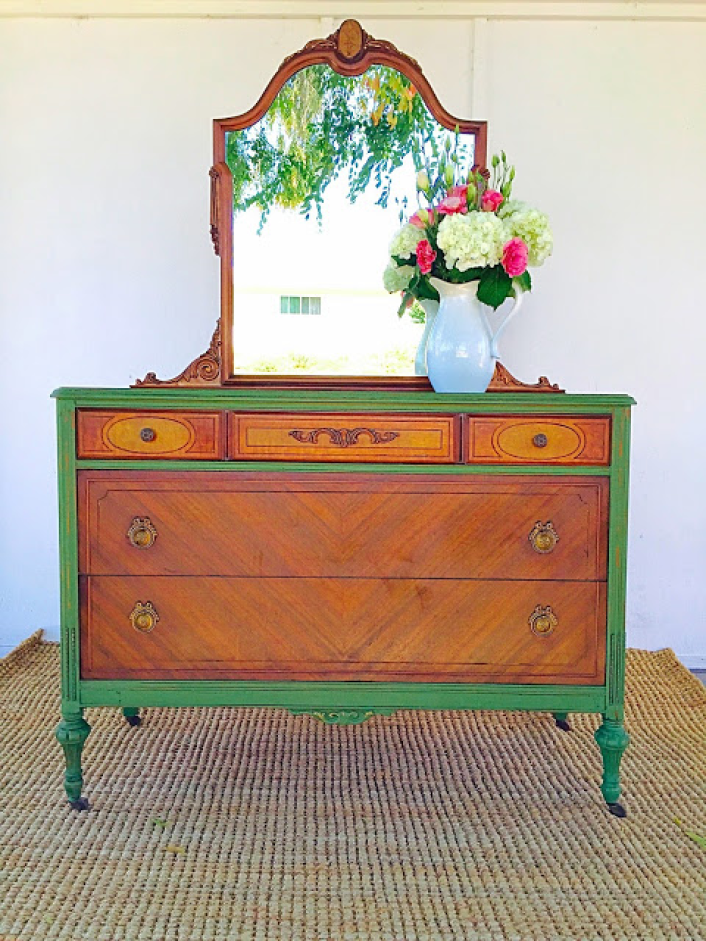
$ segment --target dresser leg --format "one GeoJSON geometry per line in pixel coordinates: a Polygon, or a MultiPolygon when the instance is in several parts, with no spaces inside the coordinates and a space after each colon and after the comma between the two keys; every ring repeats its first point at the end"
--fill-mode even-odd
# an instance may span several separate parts
{"type": "Polygon", "coordinates": [[[604,716],[602,725],[595,731],[595,738],[602,753],[603,765],[603,778],[601,786],[601,790],[608,805],[609,812],[618,817],[626,817],[626,812],[623,806],[618,802],[620,795],[619,771],[621,758],[630,741],[629,737],[621,722],[604,716]]]}
{"type": "Polygon", "coordinates": [[[568,713],[560,713],[558,712],[553,714],[555,721],[557,727],[562,730],[567,732],[571,730],[570,725],[568,721],[568,713]]]}
{"type": "Polygon", "coordinates": [[[83,781],[81,766],[81,756],[84,745],[90,731],[90,727],[83,717],[83,709],[73,712],[63,714],[63,718],[56,730],[56,737],[64,752],[66,767],[64,779],[64,785],[70,806],[75,810],[86,810],[90,807],[87,799],[81,796],[83,781]]]}
{"type": "Polygon", "coordinates": [[[137,727],[141,725],[142,720],[139,714],[139,708],[135,707],[123,707],[123,715],[129,725],[133,727],[137,727]]]}

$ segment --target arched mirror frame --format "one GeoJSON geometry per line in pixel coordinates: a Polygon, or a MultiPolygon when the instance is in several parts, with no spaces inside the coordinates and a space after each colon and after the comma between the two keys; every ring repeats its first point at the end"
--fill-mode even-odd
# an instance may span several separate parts
{"type": "MultiPolygon", "coordinates": [[[[211,188],[210,228],[214,249],[220,260],[220,280],[221,312],[209,348],[173,379],[160,381],[152,371],[134,386],[231,386],[276,388],[430,390],[431,386],[426,376],[339,376],[258,374],[245,375],[233,373],[234,356],[233,214],[232,174],[226,162],[227,133],[251,127],[263,118],[282,86],[296,73],[309,66],[325,64],[343,76],[361,76],[370,66],[380,65],[394,68],[408,78],[418,91],[432,116],[444,128],[474,137],[474,161],[477,166],[485,167],[487,155],[487,122],[456,118],[444,109],[416,60],[400,51],[390,42],[373,38],[354,20],[345,20],[335,33],[324,39],[314,39],[284,60],[257,102],[249,111],[233,117],[213,120],[214,164],[210,170],[211,188]]],[[[558,391],[543,377],[534,385],[520,383],[499,362],[489,390],[497,391],[531,389],[538,391],[558,391]]]]}

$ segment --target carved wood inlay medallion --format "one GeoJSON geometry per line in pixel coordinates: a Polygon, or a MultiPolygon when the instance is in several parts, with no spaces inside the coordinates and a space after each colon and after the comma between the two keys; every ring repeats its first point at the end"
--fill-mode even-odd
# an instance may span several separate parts
{"type": "Polygon", "coordinates": [[[382,432],[373,429],[363,428],[348,429],[321,428],[310,431],[293,430],[288,433],[300,443],[317,444],[320,435],[329,435],[331,445],[343,448],[358,445],[361,434],[369,436],[372,444],[386,444],[399,437],[399,433],[394,431],[382,432]]]}

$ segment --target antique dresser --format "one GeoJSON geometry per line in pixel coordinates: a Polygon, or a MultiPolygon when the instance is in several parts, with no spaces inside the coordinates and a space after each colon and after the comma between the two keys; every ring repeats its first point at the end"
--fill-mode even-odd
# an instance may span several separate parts
{"type": "MultiPolygon", "coordinates": [[[[216,159],[211,229],[225,274],[222,321],[209,350],[174,380],[162,382],[150,373],[135,389],[63,389],[57,390],[62,612],[62,720],[56,733],[66,756],[66,792],[73,809],[86,809],[80,756],[89,731],[84,707],[121,706],[129,724],[139,725],[141,706],[272,706],[348,725],[407,709],[508,709],[550,713],[566,731],[571,711],[602,715],[596,737],[604,762],[603,795],[611,812],[621,817],[619,763],[629,740],[623,726],[624,622],[630,399],[623,395],[569,395],[541,380],[535,387],[516,382],[499,364],[489,392],[473,395],[435,395],[425,379],[355,382],[262,378],[244,382],[228,373],[233,342],[230,225],[224,225],[231,188],[226,165],[216,159]]],[[[314,55],[359,73],[384,46],[348,27],[314,55]]],[[[424,89],[424,78],[405,60],[400,66],[424,89]]],[[[287,59],[284,78],[298,66],[287,59]]],[[[385,47],[386,63],[399,60],[385,47]]]]}

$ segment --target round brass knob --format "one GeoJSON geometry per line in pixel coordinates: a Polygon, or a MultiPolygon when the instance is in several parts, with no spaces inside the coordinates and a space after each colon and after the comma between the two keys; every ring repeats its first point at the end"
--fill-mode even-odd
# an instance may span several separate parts
{"type": "Polygon", "coordinates": [[[132,626],[137,630],[143,633],[147,633],[152,631],[159,620],[159,616],[157,612],[150,601],[144,603],[137,601],[129,616],[132,626]]]}
{"type": "Polygon", "coordinates": [[[134,548],[145,549],[150,548],[154,543],[157,536],[157,530],[148,517],[142,518],[137,517],[133,519],[126,536],[134,548]]]}
{"type": "Polygon", "coordinates": [[[534,445],[539,448],[546,447],[548,443],[548,439],[545,433],[539,433],[534,436],[532,440],[534,445]]]}
{"type": "Polygon", "coordinates": [[[537,605],[528,620],[532,632],[539,636],[546,636],[552,633],[558,625],[558,620],[552,610],[551,606],[547,606],[537,605]]]}
{"type": "Polygon", "coordinates": [[[145,427],[140,430],[140,437],[142,441],[147,442],[153,442],[156,438],[156,432],[153,428],[145,427]]]}
{"type": "Polygon", "coordinates": [[[560,539],[550,520],[543,524],[538,520],[535,524],[528,537],[533,549],[541,554],[551,553],[560,539]]]}

